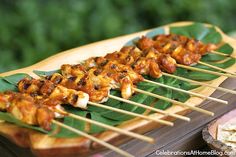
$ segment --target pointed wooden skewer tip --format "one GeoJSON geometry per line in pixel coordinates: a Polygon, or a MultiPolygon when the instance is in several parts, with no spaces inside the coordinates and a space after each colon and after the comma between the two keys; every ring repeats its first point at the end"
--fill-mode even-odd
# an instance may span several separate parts
{"type": "Polygon", "coordinates": [[[228,104],[228,102],[224,100],[219,99],[208,96],[207,96],[197,93],[190,91],[184,90],[180,88],[178,88],[164,84],[157,82],[156,82],[149,80],[145,79],[142,81],[154,84],[160,86],[171,89],[185,93],[195,96],[206,99],[210,100],[224,104],[228,104]]]}
{"type": "Polygon", "coordinates": [[[208,84],[206,83],[193,80],[178,76],[172,74],[164,73],[165,72],[161,73],[165,76],[171,77],[174,78],[184,81],[196,84],[196,85],[200,85],[205,86],[219,90],[225,92],[233,94],[236,94],[236,91],[228,89],[221,87],[217,87],[210,84],[208,84]]]}
{"type": "Polygon", "coordinates": [[[214,116],[214,113],[203,109],[198,107],[193,106],[189,104],[180,102],[166,97],[155,94],[148,92],[135,88],[133,88],[135,91],[141,93],[149,95],[159,99],[161,99],[172,103],[178,105],[185,107],[189,107],[188,108],[193,110],[196,111],[212,116],[214,116]]]}
{"type": "Polygon", "coordinates": [[[219,67],[215,66],[212,65],[201,61],[198,61],[199,64],[210,67],[211,68],[224,72],[232,75],[236,75],[236,73],[229,71],[219,67]]]}
{"type": "Polygon", "coordinates": [[[110,144],[95,137],[86,133],[76,129],[72,127],[66,125],[58,121],[54,120],[51,122],[54,123],[54,124],[64,128],[71,131],[72,132],[87,138],[105,147],[110,149],[119,154],[125,157],[134,157],[134,156],[125,151],[122,150],[117,147],[114,146],[110,144]]]}
{"type": "Polygon", "coordinates": [[[218,51],[213,51],[213,49],[210,53],[216,54],[227,57],[234,58],[235,59],[235,57],[234,57],[230,54],[226,54],[218,51]]]}
{"type": "Polygon", "coordinates": [[[236,76],[234,75],[223,73],[212,71],[199,68],[188,66],[180,64],[175,64],[178,66],[176,67],[181,67],[182,68],[194,71],[197,71],[210,74],[220,76],[224,76],[234,78],[236,78],[236,76]]]}

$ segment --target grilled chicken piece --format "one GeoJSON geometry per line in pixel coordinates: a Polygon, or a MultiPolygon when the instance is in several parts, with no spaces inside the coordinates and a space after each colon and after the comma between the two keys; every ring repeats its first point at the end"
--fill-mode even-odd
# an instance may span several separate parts
{"type": "Polygon", "coordinates": [[[140,49],[134,46],[125,46],[121,48],[120,52],[122,53],[126,53],[127,55],[127,57],[124,63],[126,65],[130,65],[130,66],[139,59],[139,57],[143,55],[143,53],[144,52],[140,51],[140,49]]]}
{"type": "MultiPolygon", "coordinates": [[[[164,54],[170,54],[176,61],[178,63],[186,65],[190,65],[195,64],[200,60],[201,56],[201,54],[197,52],[194,53],[194,52],[187,49],[186,50],[186,45],[181,45],[182,41],[181,43],[175,40],[178,40],[178,36],[174,36],[172,40],[172,36],[166,35],[168,36],[162,35],[159,36],[155,37],[155,41],[151,40],[153,39],[145,39],[145,42],[150,42],[150,44],[145,43],[145,45],[153,45],[153,47],[161,53],[164,54]],[[154,42],[154,45],[153,43],[154,42]]],[[[141,41],[141,38],[138,42],[138,45],[142,45],[144,41],[143,38],[141,41]]],[[[184,42],[186,42],[185,39],[184,42]]],[[[140,48],[142,48],[141,46],[140,48]]],[[[149,48],[151,48],[150,46],[149,48]]],[[[146,47],[145,49],[147,49],[146,47]]]]}
{"type": "Polygon", "coordinates": [[[81,86],[81,90],[89,95],[89,100],[93,102],[102,103],[107,101],[108,100],[108,96],[110,92],[110,87],[108,87],[94,86],[94,85],[91,81],[87,81],[86,86],[82,87],[81,86]]]}
{"type": "Polygon", "coordinates": [[[149,75],[155,78],[157,78],[161,77],[162,73],[161,75],[161,70],[160,70],[158,65],[155,59],[153,58],[149,58],[147,59],[143,57],[139,57],[141,58],[133,65],[135,71],[140,74],[145,75],[149,75]]]}
{"type": "Polygon", "coordinates": [[[10,106],[7,108],[7,112],[11,113],[14,117],[25,123],[32,125],[37,125],[36,113],[39,106],[36,106],[33,97],[30,96],[26,94],[14,94],[9,101],[10,102],[10,106]]]}
{"type": "Polygon", "coordinates": [[[133,86],[134,86],[130,78],[131,77],[125,76],[127,77],[122,78],[120,82],[121,82],[121,87],[120,87],[122,98],[127,99],[128,99],[132,96],[134,92],[133,90],[133,86]]]}
{"type": "Polygon", "coordinates": [[[9,100],[11,96],[12,95],[1,93],[0,94],[0,111],[6,111],[6,110],[10,105],[9,100]]]}
{"type": "Polygon", "coordinates": [[[89,100],[95,102],[100,102],[98,103],[104,102],[108,99],[109,89],[110,91],[109,83],[109,79],[110,78],[106,79],[102,76],[97,74],[100,74],[99,70],[93,68],[89,70],[83,78],[81,78],[81,79],[75,76],[73,77],[66,78],[60,74],[56,73],[46,78],[47,79],[57,84],[67,88],[69,89],[73,89],[77,91],[82,91],[88,94],[89,96],[89,100]]]}
{"type": "Polygon", "coordinates": [[[169,54],[165,54],[161,53],[155,49],[153,48],[151,48],[144,51],[145,55],[145,58],[154,58],[158,64],[161,70],[164,71],[168,72],[169,73],[174,73],[176,70],[176,63],[175,59],[172,58],[169,54]]]}
{"type": "Polygon", "coordinates": [[[32,125],[38,125],[44,129],[46,130],[50,130],[51,128],[51,123],[54,118],[54,112],[53,112],[46,107],[41,106],[34,98],[27,94],[16,93],[12,92],[6,92],[0,94],[1,105],[1,109],[10,113],[17,119],[27,124],[32,125]]]}
{"type": "Polygon", "coordinates": [[[30,79],[27,78],[22,80],[18,82],[18,88],[20,92],[25,93],[32,95],[41,95],[50,99],[54,100],[55,101],[50,101],[46,104],[49,105],[49,102],[53,103],[49,106],[54,106],[60,104],[70,104],[74,106],[75,107],[86,108],[87,106],[88,101],[89,97],[88,94],[84,93],[85,92],[78,91],[71,89],[66,88],[61,85],[56,85],[52,82],[48,80],[44,80],[30,79]],[[34,90],[28,90],[33,88],[30,87],[33,86],[34,88],[34,90]],[[25,84],[27,84],[27,88],[23,88],[26,87],[25,84]],[[40,84],[37,83],[40,82],[40,84]]]}
{"type": "Polygon", "coordinates": [[[214,50],[218,47],[214,44],[205,44],[201,42],[201,41],[186,37],[187,36],[172,34],[168,34],[170,35],[159,35],[155,37],[154,38],[155,41],[158,41],[162,43],[171,43],[173,46],[173,43],[177,43],[177,47],[178,46],[182,45],[185,49],[191,51],[193,53],[198,53],[202,55],[207,54],[205,53],[212,51],[210,50],[214,50]]]}
{"type": "MultiPolygon", "coordinates": [[[[85,88],[88,88],[87,92],[93,94],[89,97],[91,97],[91,99],[96,99],[99,97],[104,99],[100,100],[100,102],[103,102],[108,100],[103,98],[107,98],[110,90],[112,88],[114,89],[119,88],[121,89],[121,93],[124,98],[128,99],[133,93],[132,89],[133,83],[131,79],[127,73],[127,71],[122,71],[126,69],[121,69],[117,63],[111,62],[109,61],[105,66],[100,69],[93,68],[89,70],[88,75],[89,80],[86,81],[86,85],[85,88]],[[129,81],[125,80],[128,78],[129,81]],[[126,79],[123,78],[127,77],[126,78],[126,79]]],[[[136,77],[131,74],[129,74],[133,77],[136,77]]]]}
{"type": "Polygon", "coordinates": [[[58,73],[55,73],[51,75],[46,77],[47,80],[49,80],[56,85],[60,85],[59,84],[67,88],[76,90],[80,90],[80,88],[83,82],[83,80],[87,75],[86,73],[82,78],[74,76],[68,77],[68,78],[58,73]]]}
{"type": "Polygon", "coordinates": [[[96,57],[92,57],[87,59],[82,63],[83,65],[86,69],[86,70],[90,70],[89,69],[97,66],[96,59],[96,57]]]}
{"type": "Polygon", "coordinates": [[[62,75],[67,77],[67,78],[76,76],[76,77],[80,78],[84,77],[84,76],[86,73],[86,69],[80,64],[73,65],[67,64],[65,64],[61,66],[61,69],[62,75]]]}
{"type": "Polygon", "coordinates": [[[158,59],[158,61],[157,61],[159,66],[161,70],[169,73],[174,73],[176,70],[176,60],[172,58],[169,54],[161,54],[158,59]]]}
{"type": "Polygon", "coordinates": [[[38,93],[40,89],[43,84],[44,83],[39,80],[35,79],[33,79],[33,80],[29,78],[28,79],[27,77],[23,79],[18,82],[18,90],[22,93],[38,94],[38,93]]]}
{"type": "MultiPolygon", "coordinates": [[[[129,74],[133,74],[132,73],[131,71],[136,71],[134,72],[133,73],[137,73],[143,75],[149,75],[155,78],[158,78],[162,76],[161,71],[159,68],[157,60],[157,54],[152,54],[154,55],[149,54],[147,57],[145,53],[144,53],[132,46],[126,46],[128,47],[123,47],[120,52],[116,52],[116,54],[109,54],[104,57],[108,57],[106,58],[117,61],[120,63],[127,65],[129,65],[125,67],[128,67],[130,72],[129,73],[129,74]],[[123,59],[118,57],[121,56],[123,57],[123,59]],[[134,67],[133,68],[133,70],[131,70],[132,68],[130,66],[134,67]]],[[[136,79],[138,80],[133,83],[136,83],[143,80],[144,79],[136,79]]],[[[140,77],[135,77],[138,78],[142,78],[140,77]]]]}
{"type": "Polygon", "coordinates": [[[142,54],[142,52],[137,48],[133,46],[127,46],[123,47],[120,51],[118,51],[111,53],[107,54],[104,58],[107,58],[105,59],[115,61],[121,64],[128,65],[130,66],[135,63],[142,54]]]}
{"type": "Polygon", "coordinates": [[[149,48],[154,46],[155,42],[155,41],[152,40],[152,39],[145,36],[143,36],[138,40],[137,45],[137,47],[142,50],[144,50],[149,49],[149,48]]]}
{"type": "Polygon", "coordinates": [[[93,58],[86,60],[81,66],[79,63],[79,66],[75,65],[73,67],[69,65],[63,65],[64,69],[64,70],[61,71],[67,71],[62,73],[63,77],[67,76],[71,76],[73,77],[68,77],[68,79],[63,81],[60,84],[68,88],[74,89],[76,90],[80,90],[88,94],[89,96],[89,100],[95,102],[102,103],[106,101],[107,101],[110,88],[109,85],[111,84],[112,80],[113,79],[111,79],[105,75],[100,75],[101,71],[99,69],[92,67],[97,65],[96,61],[95,60],[100,62],[102,65],[102,60],[99,60],[99,57],[95,58],[93,58]],[[79,69],[87,69],[87,71],[83,71],[83,76],[81,72],[81,74],[77,76],[74,71],[82,71],[79,69]],[[65,70],[65,69],[69,69],[70,70],[65,70]]]}
{"type": "Polygon", "coordinates": [[[137,42],[137,46],[142,50],[145,50],[151,47],[153,47],[163,54],[170,54],[178,63],[186,65],[191,65],[195,64],[201,59],[201,55],[203,55],[212,50],[216,49],[216,45],[212,44],[204,44],[200,41],[190,38],[181,35],[177,35],[173,34],[165,35],[161,34],[163,35],[157,35],[154,39],[154,40],[147,37],[143,37],[137,42]]]}
{"type": "Polygon", "coordinates": [[[135,83],[139,82],[143,80],[143,77],[132,69],[130,66],[128,66],[118,63],[115,61],[109,61],[103,68],[105,69],[108,74],[109,77],[109,73],[115,75],[119,76],[119,77],[115,79],[115,77],[114,80],[117,80],[115,81],[119,82],[119,78],[123,76],[129,76],[132,82],[135,83]]]}
{"type": "MultiPolygon", "coordinates": [[[[117,60],[108,60],[107,58],[103,57],[96,57],[98,58],[89,59],[89,61],[93,63],[94,66],[96,63],[96,68],[91,68],[88,72],[88,78],[91,78],[92,82],[86,83],[86,86],[90,86],[90,91],[92,91],[93,87],[94,84],[100,91],[104,91],[104,95],[105,94],[105,90],[109,88],[107,87],[106,83],[111,89],[121,88],[121,95],[125,97],[124,98],[128,99],[133,93],[132,87],[134,86],[133,83],[136,83],[144,79],[143,78],[140,74],[137,73],[129,66],[118,63],[117,60]]],[[[116,55],[110,55],[111,58],[116,57],[116,55]]],[[[89,92],[88,90],[82,89],[82,91],[89,92]]],[[[89,98],[93,97],[91,94],[89,98]]],[[[88,61],[86,64],[90,64],[88,61]]],[[[97,95],[101,96],[101,93],[97,95]]],[[[120,60],[122,59],[116,58],[120,60]]],[[[85,87],[83,88],[87,88],[89,87],[85,87]]],[[[107,91],[106,93],[109,94],[107,91]]]]}
{"type": "Polygon", "coordinates": [[[61,104],[70,104],[75,107],[79,107],[80,108],[85,109],[87,108],[87,104],[89,99],[89,95],[88,94],[81,91],[78,91],[71,89],[66,88],[60,85],[58,85],[52,92],[49,96],[49,99],[55,99],[53,100],[59,99],[57,100],[61,101],[61,104]]]}
{"type": "Polygon", "coordinates": [[[214,44],[204,44],[200,41],[192,39],[189,39],[187,43],[184,45],[186,45],[186,49],[192,52],[196,52],[202,55],[204,55],[209,52],[216,49],[218,47],[214,44]]]}
{"type": "Polygon", "coordinates": [[[185,49],[180,45],[180,46],[175,49],[172,53],[171,56],[176,59],[177,62],[181,64],[187,65],[191,65],[195,64],[201,59],[201,55],[197,53],[192,53],[192,52],[185,49]]]}
{"type": "Polygon", "coordinates": [[[46,130],[51,130],[51,123],[54,118],[56,113],[53,112],[53,111],[46,107],[39,107],[36,112],[36,116],[37,124],[46,130]]]}

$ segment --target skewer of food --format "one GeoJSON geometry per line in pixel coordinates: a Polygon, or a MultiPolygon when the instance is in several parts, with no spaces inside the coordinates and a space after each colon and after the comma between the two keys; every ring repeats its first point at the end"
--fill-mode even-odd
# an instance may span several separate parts
{"type": "MultiPolygon", "coordinates": [[[[61,67],[59,71],[46,75],[40,75],[41,78],[24,77],[14,82],[14,86],[17,86],[17,91],[8,91],[0,94],[0,109],[11,114],[15,118],[29,125],[39,126],[45,130],[50,130],[54,123],[75,133],[86,137],[125,156],[131,156],[129,154],[82,131],[58,121],[59,118],[62,121],[68,117],[74,119],[79,122],[82,121],[102,127],[109,130],[148,142],[153,142],[152,138],[145,136],[114,126],[121,123],[115,122],[111,125],[76,114],[73,112],[89,112],[93,114],[99,110],[100,117],[115,121],[125,115],[139,118],[140,123],[148,123],[155,122],[166,125],[172,126],[173,123],[164,118],[170,117],[188,121],[191,119],[175,112],[170,112],[157,107],[160,103],[177,106],[182,110],[189,109],[213,116],[213,112],[201,108],[186,101],[190,98],[199,98],[195,100],[201,102],[205,99],[224,104],[229,102],[216,98],[189,90],[199,87],[189,83],[192,83],[235,94],[235,91],[200,81],[179,76],[181,70],[187,73],[190,71],[200,71],[209,75],[208,80],[212,80],[220,76],[230,77],[235,78],[235,70],[230,70],[210,64],[199,59],[204,58],[208,52],[217,52],[218,45],[214,43],[203,44],[202,42],[180,35],[172,33],[168,35],[156,35],[152,38],[145,36],[140,37],[134,46],[125,46],[118,51],[98,57],[93,56],[77,64],[69,64],[57,65],[61,67]],[[197,67],[191,67],[200,64],[208,69],[204,69],[197,67]],[[117,119],[110,115],[115,115],[115,113],[121,115],[117,119]],[[178,94],[185,94],[183,99],[178,97],[178,94]],[[188,89],[180,86],[183,84],[189,86],[188,89]],[[176,93],[175,97],[170,93],[176,93]],[[144,98],[149,101],[140,100],[144,98]],[[163,96],[162,92],[167,93],[163,96]],[[124,108],[131,108],[127,110],[124,108]],[[183,80],[184,82],[178,81],[183,80]]],[[[8,83],[12,82],[4,78],[8,83]]],[[[234,65],[230,63],[228,67],[234,65]]]]}
{"type": "MultiPolygon", "coordinates": [[[[57,118],[61,118],[65,116],[71,115],[71,113],[66,113],[68,112],[63,111],[59,105],[60,104],[60,100],[56,99],[52,100],[49,100],[37,97],[33,97],[28,94],[11,92],[7,92],[5,93],[1,93],[0,96],[0,107],[1,111],[6,111],[11,114],[16,118],[25,123],[31,125],[38,125],[44,129],[47,130],[51,130],[51,126],[53,123],[68,129],[69,130],[78,134],[86,137],[96,142],[101,144],[106,147],[111,149],[122,155],[127,156],[133,156],[128,153],[111,145],[100,140],[92,136],[80,131],[66,125],[56,120],[53,119],[57,118]],[[56,103],[52,104],[53,101],[58,103],[56,103]]],[[[96,122],[96,126],[100,124],[108,129],[121,133],[146,141],[153,142],[153,139],[137,134],[131,132],[107,125],[102,123],[96,122]]],[[[82,117],[76,116],[74,116],[74,118],[78,118],[81,120],[86,120],[88,119],[82,117]]],[[[89,120],[90,123],[93,123],[95,121],[89,120]]],[[[80,92],[79,95],[81,94],[80,92]]]]}
{"type": "MultiPolygon", "coordinates": [[[[186,65],[188,66],[196,64],[202,64],[210,67],[217,70],[228,73],[231,75],[219,73],[218,72],[214,72],[207,70],[202,72],[205,72],[206,72],[221,76],[222,75],[230,77],[234,77],[236,76],[230,76],[236,74],[216,66],[200,61],[200,60],[202,56],[215,50],[218,47],[214,44],[204,44],[200,41],[190,38],[188,38],[182,35],[170,34],[166,35],[158,35],[156,36],[152,39],[145,36],[141,36],[143,37],[137,41],[137,46],[142,50],[153,48],[159,52],[160,53],[165,54],[169,54],[172,59],[175,64],[175,66],[187,68],[186,65]]],[[[193,68],[190,70],[198,70],[197,68],[193,68]]]]}

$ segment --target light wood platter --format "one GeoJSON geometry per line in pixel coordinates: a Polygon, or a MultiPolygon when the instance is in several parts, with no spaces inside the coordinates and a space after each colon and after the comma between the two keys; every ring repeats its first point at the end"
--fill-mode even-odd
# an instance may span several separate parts
{"type": "MultiPolygon", "coordinates": [[[[94,143],[87,139],[81,137],[77,138],[55,138],[27,129],[23,128],[7,123],[0,123],[0,133],[8,138],[18,145],[24,147],[30,147],[33,152],[38,156],[76,156],[81,155],[85,156],[94,153],[103,149],[94,143]]],[[[137,37],[144,35],[153,30],[148,30],[136,33],[119,37],[98,42],[76,48],[60,53],[29,67],[1,74],[0,76],[6,76],[18,73],[27,73],[34,77],[36,77],[32,70],[37,70],[48,71],[52,70],[59,69],[62,64],[75,64],[90,57],[95,56],[102,56],[108,53],[118,50],[129,41],[137,37]]],[[[137,118],[130,120],[123,123],[117,127],[124,129],[132,131],[139,133],[145,133],[153,129],[162,126],[155,123],[140,119],[137,118]]],[[[128,137],[121,135],[111,131],[106,131],[95,136],[101,139],[109,142],[116,145],[123,143],[129,139],[128,137]]],[[[171,113],[176,113],[184,115],[190,112],[190,110],[186,108],[174,105],[166,110],[171,113]]],[[[230,44],[234,49],[233,56],[236,56],[236,40],[233,39],[227,36],[218,28],[217,29],[222,35],[223,41],[230,44]]],[[[194,90],[194,91],[207,96],[209,96],[216,90],[208,87],[201,87],[194,90]]],[[[200,105],[204,100],[200,98],[196,97],[191,97],[187,102],[195,106],[200,105]]],[[[170,26],[182,26],[192,24],[192,22],[180,22],[171,24],[167,25],[161,27],[168,31],[170,26]]],[[[227,77],[222,76],[212,81],[208,82],[215,86],[219,86],[227,77]]],[[[164,119],[165,117],[159,114],[151,114],[152,117],[164,119]]],[[[227,69],[232,72],[236,72],[236,64],[227,69]]],[[[174,121],[175,119],[168,117],[167,120],[174,121]]]]}

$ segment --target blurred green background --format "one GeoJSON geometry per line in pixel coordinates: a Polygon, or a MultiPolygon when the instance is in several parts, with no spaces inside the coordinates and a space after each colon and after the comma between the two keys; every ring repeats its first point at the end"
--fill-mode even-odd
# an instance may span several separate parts
{"type": "Polygon", "coordinates": [[[89,43],[130,33],[135,32],[173,22],[187,20],[211,23],[220,27],[226,32],[230,32],[234,30],[236,25],[235,11],[236,11],[236,0],[37,0],[0,0],[0,72],[2,72],[30,65],[39,61],[58,52],[89,43]]]}

